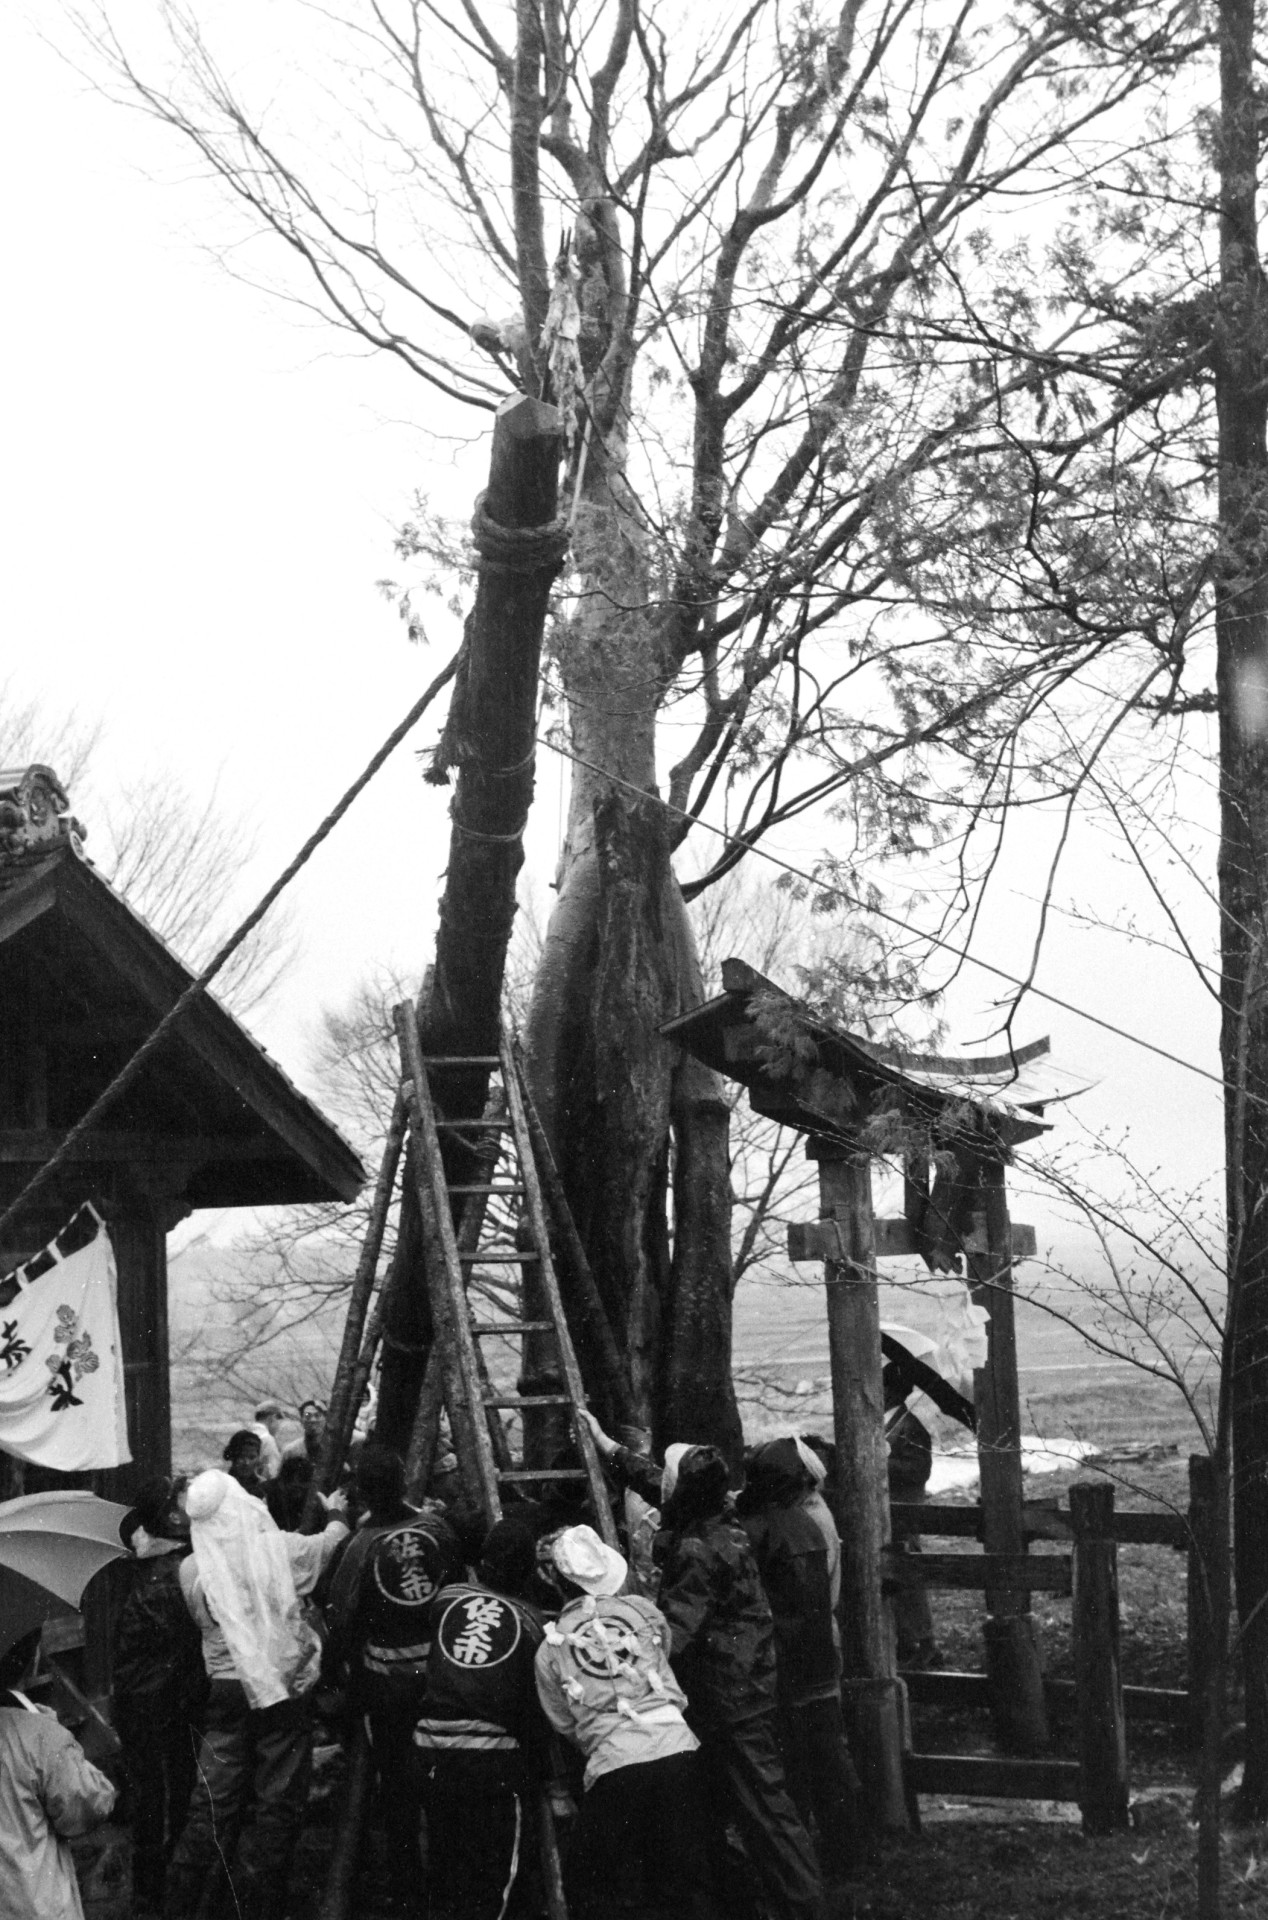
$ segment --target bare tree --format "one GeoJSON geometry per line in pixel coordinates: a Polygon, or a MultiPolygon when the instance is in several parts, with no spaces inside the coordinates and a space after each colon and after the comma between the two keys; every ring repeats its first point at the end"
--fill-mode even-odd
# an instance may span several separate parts
{"type": "MultiPolygon", "coordinates": [[[[573,777],[568,833],[527,1031],[532,1079],[593,1265],[611,1278],[637,1391],[660,1427],[738,1437],[729,1377],[728,1106],[713,1076],[676,1058],[658,1028],[701,990],[684,904],[777,825],[846,792],[860,857],[916,847],[939,812],[925,750],[947,742],[955,810],[992,775],[983,718],[1011,729],[1044,708],[1106,645],[1105,621],[1030,623],[1005,647],[977,644],[973,619],[949,615],[914,630],[897,621],[920,558],[942,552],[959,521],[923,500],[936,483],[971,496],[978,464],[997,445],[1001,401],[1035,392],[1099,316],[1094,287],[1079,312],[1049,322],[1041,301],[1020,302],[1006,254],[984,229],[1020,202],[1072,188],[1130,135],[1114,118],[1176,68],[1192,36],[1188,5],[1082,0],[1064,8],[868,0],[805,7],[764,0],[701,16],[643,0],[550,0],[546,7],[373,1],[272,16],[279,59],[218,20],[216,46],[194,8],[171,3],[129,44],[100,10],[82,21],[105,81],[183,138],[284,272],[287,293],[412,372],[445,429],[463,406],[480,418],[510,386],[549,387],[569,416],[573,565],[560,594],[552,636],[552,680],[566,712],[573,777]],[[705,816],[723,811],[734,840],[681,888],[671,858],[705,816]],[[658,800],[665,718],[682,728],[658,800]]],[[[405,546],[430,554],[446,534],[424,513],[405,546]]],[[[1125,405],[1113,367],[1097,396],[1103,426],[1125,405]]]]}

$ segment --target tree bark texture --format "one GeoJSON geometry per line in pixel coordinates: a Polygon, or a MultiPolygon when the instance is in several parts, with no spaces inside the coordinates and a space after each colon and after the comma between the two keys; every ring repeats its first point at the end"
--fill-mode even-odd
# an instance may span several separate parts
{"type": "Polygon", "coordinates": [[[625,487],[618,434],[590,445],[573,543],[580,586],[573,613],[559,623],[555,642],[575,757],[567,834],[525,1039],[528,1076],[595,1278],[629,1367],[639,1417],[662,1445],[678,1439],[715,1442],[737,1458],[741,1435],[730,1372],[730,1186],[722,1092],[707,1069],[687,1069],[659,1026],[703,997],[692,934],[671,864],[668,821],[656,793],[655,730],[658,709],[674,673],[651,600],[638,508],[625,487]],[[675,1232],[666,1224],[671,1189],[675,1232]]]}
{"type": "MultiPolygon", "coordinates": [[[[524,858],[522,836],[534,790],[536,723],[542,640],[550,592],[567,540],[556,520],[561,433],[557,410],[522,394],[502,403],[495,420],[488,489],[477,504],[474,533],[480,564],[476,599],[468,621],[450,711],[429,777],[440,782],[456,770],[448,867],[440,908],[434,965],[420,1009],[420,1038],[425,1056],[493,1058],[497,1055],[505,962],[516,908],[516,880],[524,858]]],[[[376,1435],[403,1453],[409,1445],[431,1337],[417,1205],[407,1180],[395,1259],[403,1268],[386,1331],[376,1435]]],[[[484,1111],[491,1067],[437,1068],[430,1075],[436,1109],[448,1119],[478,1119],[484,1111]]],[[[448,1181],[477,1181],[478,1139],[441,1135],[448,1181]]]]}
{"type": "Polygon", "coordinates": [[[1246,1689],[1246,1764],[1240,1804],[1250,1818],[1268,1817],[1268,1005],[1264,967],[1268,904],[1268,292],[1258,250],[1257,178],[1260,101],[1254,75],[1254,0],[1220,0],[1220,282],[1215,341],[1219,435],[1219,538],[1216,579],[1217,684],[1219,697],[1221,830],[1219,865],[1222,957],[1221,1057],[1225,1083],[1230,1305],[1226,1363],[1231,1365],[1236,1593],[1246,1689]]]}

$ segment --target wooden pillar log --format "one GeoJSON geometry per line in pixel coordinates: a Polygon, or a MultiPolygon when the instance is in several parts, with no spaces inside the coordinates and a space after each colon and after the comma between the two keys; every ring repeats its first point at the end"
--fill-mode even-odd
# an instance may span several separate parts
{"type": "Polygon", "coordinates": [[[358,1714],[348,1748],[348,1766],[343,1788],[334,1845],[326,1872],[316,1920],[347,1920],[351,1912],[368,1813],[374,1768],[373,1757],[365,1717],[358,1714]]]}
{"type": "MultiPolygon", "coordinates": [[[[434,962],[418,1008],[422,1054],[467,1060],[467,1065],[435,1068],[431,1086],[437,1109],[448,1120],[477,1119],[483,1113],[498,1042],[506,955],[516,911],[516,879],[523,862],[523,832],[533,796],[541,647],[550,594],[567,542],[557,517],[562,425],[558,409],[519,393],[501,402],[494,417],[488,486],[476,508],[475,541],[479,557],[476,596],[466,627],[446,725],[426,777],[437,784],[454,781],[448,857],[439,908],[434,962]]],[[[421,1246],[412,1198],[401,1209],[410,1237],[410,1287],[400,1295],[383,1360],[379,1426],[384,1440],[404,1451],[412,1433],[427,1358],[417,1330],[425,1314],[419,1294],[421,1246]]],[[[442,1152],[448,1180],[460,1184],[477,1183],[478,1144],[460,1134],[446,1133],[442,1152]]]]}
{"type": "Polygon", "coordinates": [[[1073,1534],[1073,1636],[1079,1730],[1080,1804],[1085,1833],[1104,1835],[1129,1826],[1129,1787],[1124,1708],[1121,1681],[1117,1549],[1113,1536],[1114,1490],[1109,1484],[1072,1485],[1069,1498],[1073,1534]]]}
{"type": "MultiPolygon", "coordinates": [[[[985,1207],[980,1229],[967,1244],[971,1297],[989,1313],[987,1362],[974,1375],[984,1548],[990,1554],[1018,1554],[1026,1552],[1020,1443],[1021,1429],[1011,1258],[1012,1243],[1002,1159],[988,1162],[983,1173],[985,1207]]],[[[995,1735],[1004,1751],[1032,1756],[1047,1751],[1049,1736],[1039,1651],[1027,1590],[986,1589],[985,1649],[995,1735]]]]}
{"type": "Polygon", "coordinates": [[[94,1475],[94,1491],[104,1498],[128,1502],[146,1480],[171,1471],[170,1371],[166,1239],[169,1212],[182,1213],[182,1207],[165,1211],[162,1201],[138,1198],[110,1210],[109,1233],[116,1264],[118,1310],[131,1464],[94,1475]]]}
{"type": "Polygon", "coordinates": [[[1189,1519],[1190,1539],[1187,1560],[1187,1627],[1188,1733],[1193,1746],[1202,1745],[1205,1697],[1209,1679],[1217,1655],[1215,1615],[1213,1604],[1213,1572],[1218,1563],[1219,1542],[1217,1535],[1219,1508],[1216,1462],[1207,1454],[1189,1456],[1189,1519]]]}
{"type": "Polygon", "coordinates": [[[879,1831],[907,1831],[913,1823],[904,1786],[902,1754],[905,1713],[902,1685],[896,1674],[892,1612],[882,1593],[882,1558],[890,1534],[882,1387],[878,1288],[875,1262],[870,1159],[831,1142],[811,1139],[806,1153],[818,1161],[821,1217],[834,1225],[838,1256],[824,1261],[835,1439],[838,1455],[836,1519],[842,1540],[842,1622],[843,1696],[872,1825],[879,1831]]]}

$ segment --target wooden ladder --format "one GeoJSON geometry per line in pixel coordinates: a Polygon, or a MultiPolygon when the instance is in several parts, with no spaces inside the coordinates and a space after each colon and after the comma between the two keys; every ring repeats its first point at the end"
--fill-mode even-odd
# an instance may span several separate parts
{"type": "Polygon", "coordinates": [[[480,1503],[488,1526],[502,1517],[502,1488],[584,1480],[596,1528],[610,1547],[618,1544],[600,1460],[587,1424],[576,1416],[586,1398],[552,1255],[542,1183],[533,1145],[519,1065],[504,1034],[496,1056],[423,1056],[413,1007],[404,1004],[396,1009],[405,1102],[414,1148],[410,1160],[422,1218],[429,1297],[444,1376],[445,1399],[460,1465],[468,1448],[468,1477],[478,1485],[480,1503]],[[486,1339],[542,1335],[554,1342],[560,1390],[533,1394],[499,1391],[490,1381],[478,1344],[486,1339]],[[511,1458],[500,1415],[547,1407],[566,1408],[582,1465],[568,1468],[534,1468],[511,1458]],[[449,1119],[437,1110],[429,1076],[434,1069],[482,1069],[501,1077],[507,1118],[449,1119]],[[505,1134],[502,1155],[486,1181],[456,1184],[448,1179],[441,1150],[442,1133],[486,1137],[493,1128],[505,1134]],[[495,1198],[518,1204],[519,1222],[514,1251],[490,1242],[488,1220],[474,1249],[461,1249],[454,1223],[467,1200],[495,1198]],[[496,1265],[519,1269],[519,1312],[476,1320],[468,1291],[472,1271],[496,1265]],[[524,1318],[523,1275],[531,1267],[544,1317],[524,1318]]]}

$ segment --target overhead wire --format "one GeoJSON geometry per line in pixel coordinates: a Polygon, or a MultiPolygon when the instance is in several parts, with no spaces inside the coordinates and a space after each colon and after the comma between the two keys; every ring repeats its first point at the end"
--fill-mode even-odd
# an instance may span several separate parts
{"type": "MultiPolygon", "coordinates": [[[[136,1077],[196,999],[202,994],[327,837],[456,672],[458,656],[454,655],[398,724],[252,910],[183,991],[144,1042],[73,1125],[50,1156],[0,1214],[0,1236],[44,1186],[136,1077]]],[[[655,798],[662,809],[732,845],[742,847],[759,859],[824,894],[834,895],[855,910],[866,913],[1122,1040],[1224,1089],[1226,1084],[1220,1076],[1142,1036],[1018,976],[941,935],[923,929],[880,906],[710,822],[657,797],[546,736],[538,735],[539,745],[642,801],[655,798]]]]}
{"type": "Polygon", "coordinates": [[[1223,1077],[1091,1011],[1039,987],[938,934],[927,931],[832,882],[828,882],[763,848],[708,822],[614,774],[556,742],[539,736],[539,744],[643,801],[652,799],[665,811],[704,829],[729,845],[744,846],[749,853],[824,894],[833,894],[855,910],[871,915],[970,964],[1023,991],[1210,1082],[1224,1090],[1227,1084],[1223,1077]]]}

